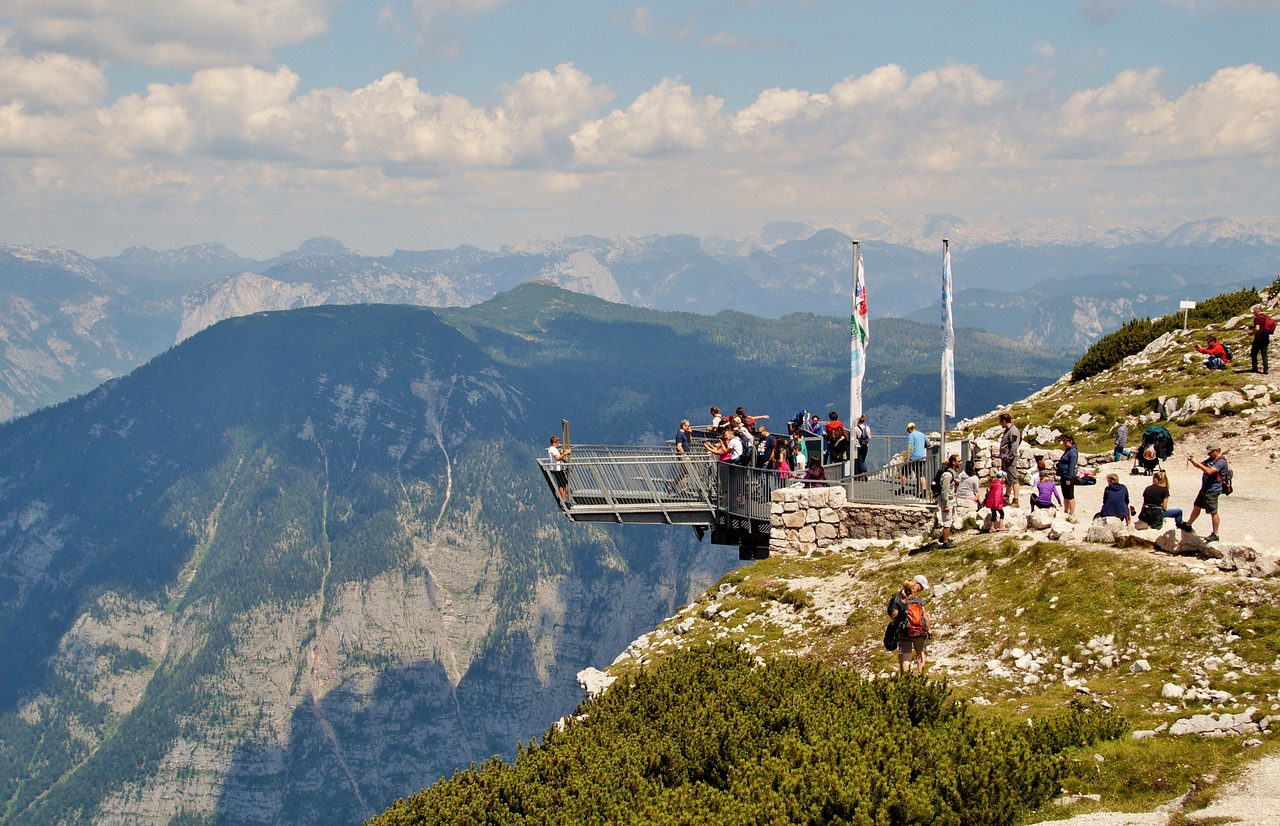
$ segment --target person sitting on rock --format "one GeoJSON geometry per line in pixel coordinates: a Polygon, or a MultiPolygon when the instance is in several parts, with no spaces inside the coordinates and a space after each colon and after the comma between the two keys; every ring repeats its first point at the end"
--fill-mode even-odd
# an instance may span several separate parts
{"type": "Polygon", "coordinates": [[[1132,525],[1132,511],[1127,487],[1120,483],[1118,475],[1114,473],[1109,473],[1106,478],[1107,484],[1103,491],[1103,498],[1101,510],[1093,518],[1098,519],[1110,516],[1123,519],[1126,525],[1132,525]]]}
{"type": "Polygon", "coordinates": [[[1031,509],[1053,509],[1055,502],[1059,507],[1064,503],[1059,489],[1054,480],[1052,473],[1046,469],[1041,471],[1030,502],[1031,509]]]}
{"type": "Polygon", "coordinates": [[[1170,494],[1169,482],[1166,472],[1162,470],[1158,470],[1153,473],[1152,482],[1143,492],[1143,504],[1139,514],[1139,519],[1150,528],[1158,530],[1163,527],[1163,521],[1167,518],[1173,518],[1176,528],[1181,529],[1183,525],[1183,510],[1167,507],[1170,494]]]}
{"type": "Polygon", "coordinates": [[[1205,347],[1196,346],[1197,353],[1208,355],[1204,363],[1209,370],[1219,370],[1224,369],[1231,358],[1224,345],[1213,335],[1208,335],[1205,347]]]}

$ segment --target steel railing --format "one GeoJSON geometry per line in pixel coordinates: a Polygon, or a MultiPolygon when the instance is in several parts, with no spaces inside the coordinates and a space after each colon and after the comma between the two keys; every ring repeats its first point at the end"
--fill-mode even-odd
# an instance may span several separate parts
{"type": "MultiPolygon", "coordinates": [[[[848,497],[850,501],[881,504],[933,504],[936,498],[928,486],[940,465],[939,444],[935,439],[927,442],[925,459],[913,461],[909,459],[909,447],[905,437],[873,436],[870,440],[866,462],[866,473],[853,475],[849,480],[848,497]]],[[[946,453],[959,453],[963,462],[968,460],[969,449],[968,440],[947,440],[946,453]]]]}
{"type": "MultiPolygon", "coordinates": [[[[928,486],[940,463],[937,441],[927,444],[925,459],[912,462],[908,457],[905,437],[872,437],[867,453],[865,473],[849,476],[857,453],[848,463],[823,465],[828,479],[820,482],[793,477],[787,478],[772,470],[718,461],[695,440],[691,453],[683,454],[670,447],[636,446],[574,445],[565,467],[569,500],[560,506],[577,521],[647,522],[709,525],[724,522],[725,517],[767,526],[771,515],[771,495],[777,488],[844,484],[850,502],[888,504],[931,504],[936,500],[928,486]]],[[[537,460],[558,503],[558,485],[547,458],[537,460]]],[[[968,456],[968,441],[948,441],[947,452],[968,456]]]]}
{"type": "MultiPolygon", "coordinates": [[[[576,519],[588,521],[650,522],[710,524],[714,517],[715,460],[706,451],[683,454],[673,449],[647,446],[572,445],[570,459],[563,464],[567,477],[568,500],[560,506],[576,519]]],[[[540,458],[538,462],[546,480],[558,497],[557,484],[548,458],[540,458]]]]}

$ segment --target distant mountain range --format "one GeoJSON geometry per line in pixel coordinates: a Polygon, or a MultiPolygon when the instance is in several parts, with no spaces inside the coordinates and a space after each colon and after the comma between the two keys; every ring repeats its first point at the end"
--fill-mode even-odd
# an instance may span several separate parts
{"type": "Polygon", "coordinates": [[[243,258],[219,243],[161,251],[130,247],[120,255],[92,260],[65,249],[0,245],[0,417],[13,417],[89,390],[221,319],[258,312],[327,304],[404,303],[426,306],[470,306],[521,284],[538,279],[583,294],[644,307],[710,314],[729,309],[774,318],[797,312],[844,318],[850,300],[851,236],[880,239],[863,242],[873,319],[904,316],[931,323],[938,317],[941,236],[952,237],[956,323],[1074,355],[1131,317],[1167,315],[1184,298],[1198,299],[1239,286],[1262,286],[1280,270],[1280,223],[1212,219],[1159,230],[1104,232],[1083,223],[979,228],[947,214],[908,221],[874,221],[840,231],[797,223],[773,223],[747,239],[698,238],[686,235],[612,239],[578,236],[488,251],[472,247],[366,256],[331,238],[316,238],[266,261],[243,258]]]}
{"type": "MultiPolygon", "coordinates": [[[[323,306],[223,320],[93,392],[0,425],[0,692],[0,823],[336,824],[357,822],[458,768],[513,750],[577,704],[576,671],[607,661],[739,561],[733,549],[696,542],[692,533],[641,526],[573,526],[558,513],[532,462],[565,416],[580,441],[653,444],[671,435],[680,417],[701,418],[710,404],[737,405],[783,420],[798,408],[833,404],[847,392],[844,320],[807,314],[768,320],[732,311],[707,316],[636,308],[532,282],[470,307],[443,310],[387,305],[323,306]]],[[[973,330],[959,344],[957,377],[964,416],[1022,396],[1062,373],[1063,359],[973,330]]],[[[882,369],[866,387],[876,427],[938,399],[937,369],[918,323],[884,319],[872,339],[882,369]]]]}

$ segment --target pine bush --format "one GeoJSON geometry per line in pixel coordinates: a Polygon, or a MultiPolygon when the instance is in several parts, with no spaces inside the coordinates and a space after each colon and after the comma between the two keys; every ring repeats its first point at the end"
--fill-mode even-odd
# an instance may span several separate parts
{"type": "MultiPolygon", "coordinates": [[[[1099,340],[1087,350],[1072,369],[1072,381],[1077,382],[1116,366],[1125,358],[1140,352],[1159,336],[1182,327],[1183,319],[1181,314],[1172,314],[1153,320],[1149,318],[1134,319],[1099,340]]],[[[1247,288],[1236,292],[1217,296],[1198,303],[1196,309],[1188,312],[1187,325],[1201,326],[1222,322],[1237,316],[1247,314],[1251,306],[1260,299],[1257,289],[1247,288]]]]}
{"type": "Polygon", "coordinates": [[[1124,724],[1112,715],[1074,711],[1027,726],[974,717],[965,703],[952,700],[946,682],[918,679],[866,680],[852,672],[792,658],[759,667],[749,654],[723,644],[681,653],[584,704],[565,730],[549,729],[542,742],[521,747],[513,764],[494,759],[401,801],[368,823],[382,826],[417,824],[578,824],[583,823],[690,824],[1009,824],[1056,793],[1063,772],[1062,749],[1120,735],[1124,724]]]}

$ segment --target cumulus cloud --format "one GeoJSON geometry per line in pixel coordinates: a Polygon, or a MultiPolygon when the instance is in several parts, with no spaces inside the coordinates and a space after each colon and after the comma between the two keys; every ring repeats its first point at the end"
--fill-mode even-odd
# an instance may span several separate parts
{"type": "Polygon", "coordinates": [[[301,42],[324,31],[338,0],[129,0],[125,2],[103,2],[99,0],[0,0],[0,12],[17,21],[26,45],[33,49],[48,49],[91,60],[190,68],[266,61],[274,47],[301,42]]]}
{"type": "Polygon", "coordinates": [[[98,103],[107,92],[108,85],[101,66],[94,62],[57,53],[42,52],[31,56],[22,55],[12,44],[12,32],[0,27],[0,102],[18,103],[29,111],[83,107],[98,103]]]}
{"type": "Polygon", "coordinates": [[[713,96],[696,97],[689,85],[670,79],[663,79],[656,87],[643,93],[625,110],[617,110],[600,120],[588,122],[571,137],[580,158],[592,163],[610,163],[627,159],[680,153],[685,154],[709,150],[713,153],[724,150],[726,140],[732,136],[728,118],[722,114],[723,101],[713,96]]]}
{"type": "MultiPolygon", "coordinates": [[[[147,208],[194,215],[202,208],[272,225],[294,203],[301,220],[340,202],[344,214],[367,213],[370,223],[426,221],[453,231],[454,242],[469,237],[464,228],[491,227],[496,203],[513,222],[502,233],[598,230],[612,216],[614,231],[643,232],[636,215],[653,215],[669,230],[728,231],[782,214],[847,215],[852,202],[884,212],[1011,210],[1123,211],[1172,204],[1200,214],[1219,214],[1242,202],[1255,211],[1280,208],[1270,172],[1280,166],[1280,75],[1253,64],[1222,68],[1200,83],[1171,96],[1158,69],[1131,70],[1063,99],[1024,93],[963,63],[912,74],[893,64],[842,79],[825,89],[770,88],[737,111],[677,78],[665,78],[631,100],[613,103],[611,91],[571,64],[525,74],[502,88],[498,101],[483,107],[462,96],[430,93],[406,73],[392,73],[354,90],[331,88],[302,92],[299,76],[286,67],[266,70],[243,66],[203,69],[183,83],[155,85],[103,107],[94,64],[74,64],[65,90],[19,92],[5,86],[0,101],[0,184],[22,204],[28,192],[41,203],[151,203],[147,208]]],[[[0,204],[0,223],[29,219],[0,204]]],[[[0,49],[0,60],[33,60],[0,49]]]]}

